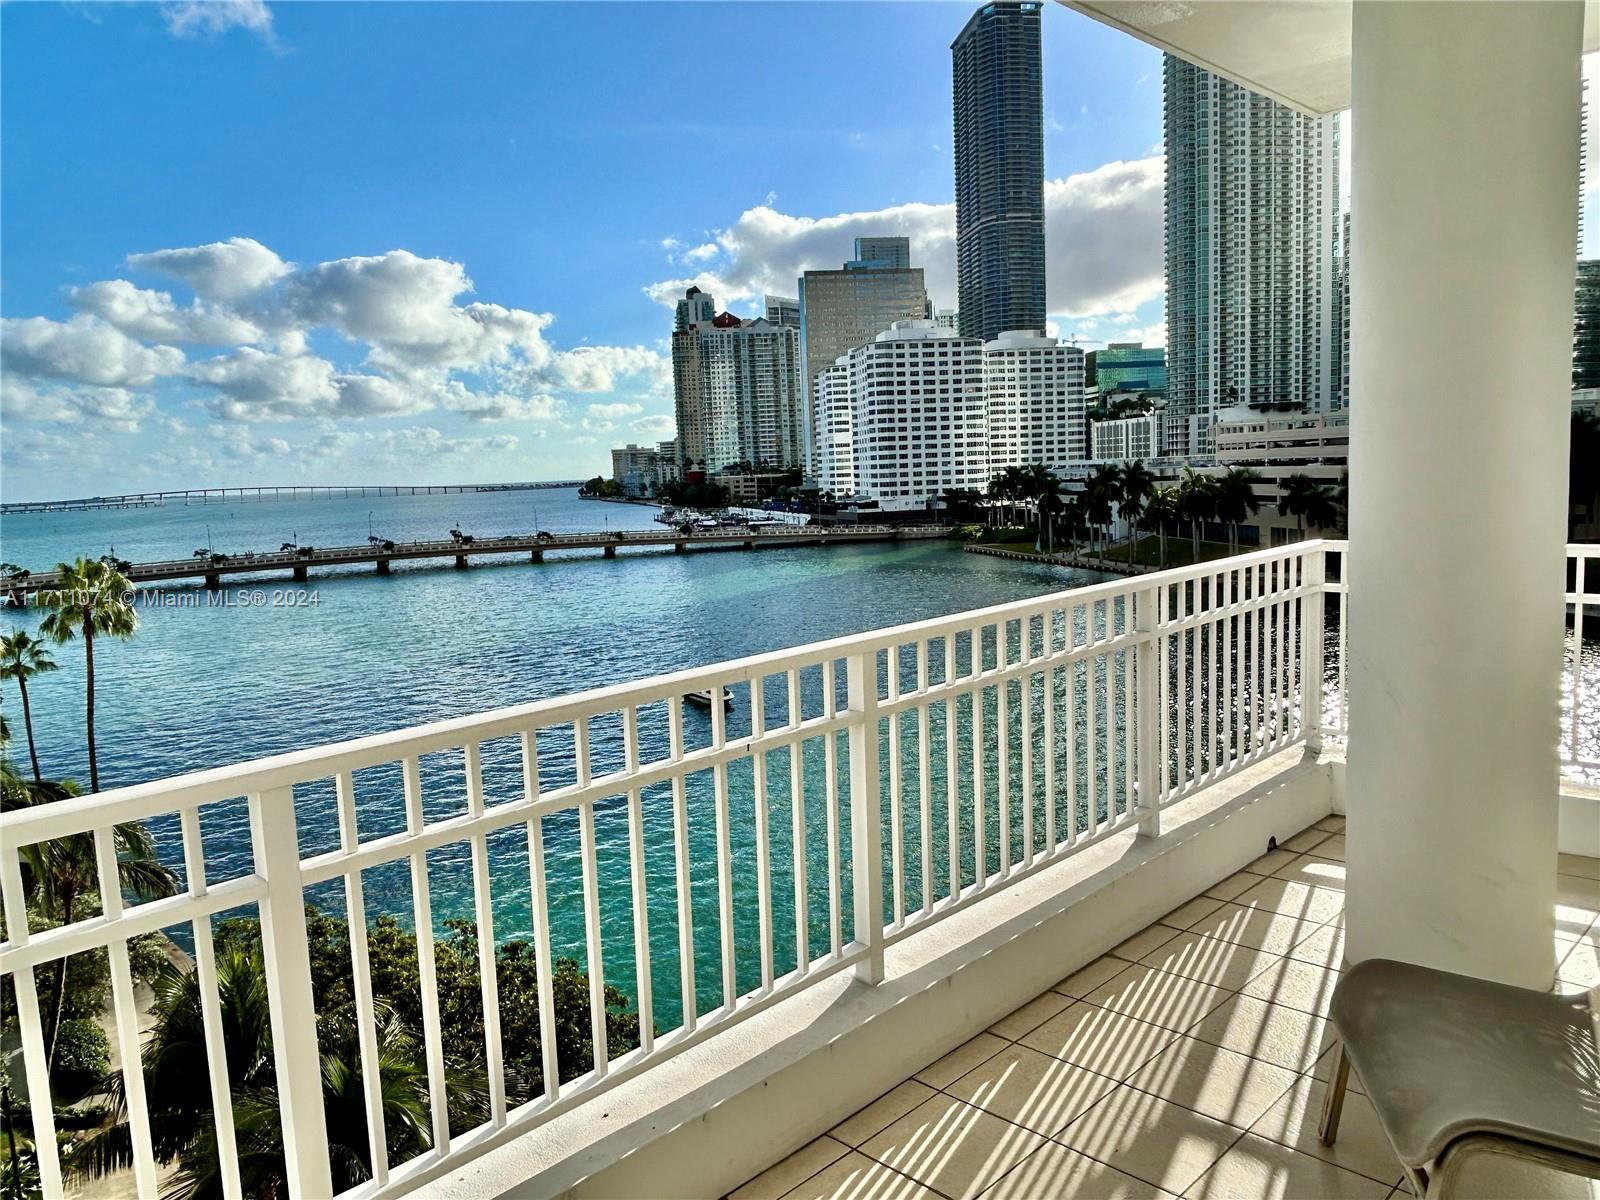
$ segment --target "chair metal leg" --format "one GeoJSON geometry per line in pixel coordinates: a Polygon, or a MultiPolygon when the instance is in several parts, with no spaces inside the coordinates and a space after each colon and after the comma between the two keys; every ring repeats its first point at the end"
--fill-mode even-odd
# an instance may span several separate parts
{"type": "Polygon", "coordinates": [[[1328,1083],[1318,1131],[1323,1144],[1332,1145],[1336,1139],[1349,1077],[1350,1064],[1342,1042],[1338,1048],[1333,1077],[1328,1083]]]}

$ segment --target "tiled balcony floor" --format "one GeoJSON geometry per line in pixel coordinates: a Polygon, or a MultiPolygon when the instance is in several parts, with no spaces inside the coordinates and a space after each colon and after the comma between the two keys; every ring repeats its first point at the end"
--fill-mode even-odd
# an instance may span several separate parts
{"type": "MultiPolygon", "coordinates": [[[[1400,1167],[1353,1078],[1336,1146],[1324,1147],[1315,1135],[1332,1041],[1324,1019],[1343,952],[1344,821],[1331,816],[1173,912],[897,1087],[733,1193],[732,1200],[871,1200],[1191,1197],[1372,1198],[1406,1195],[1400,1167]]],[[[1562,855],[1557,917],[1561,986],[1577,990],[1600,984],[1600,862],[1562,855]]],[[[1590,1196],[1584,1182],[1554,1176],[1535,1185],[1557,1195],[1590,1196]]],[[[1501,1181],[1481,1195],[1527,1194],[1528,1181],[1501,1181]]]]}

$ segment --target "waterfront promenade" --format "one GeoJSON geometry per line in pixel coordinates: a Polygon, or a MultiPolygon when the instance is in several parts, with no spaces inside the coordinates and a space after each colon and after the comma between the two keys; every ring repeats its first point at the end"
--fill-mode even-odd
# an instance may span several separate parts
{"type": "MultiPolygon", "coordinates": [[[[371,563],[379,573],[388,573],[394,561],[452,559],[456,567],[465,569],[473,558],[525,553],[537,564],[548,552],[600,550],[605,558],[616,557],[620,549],[671,547],[678,554],[691,549],[758,549],[944,537],[948,527],[871,525],[843,527],[783,526],[760,529],[725,529],[685,533],[675,529],[513,534],[494,538],[457,538],[423,541],[371,543],[336,547],[309,547],[128,564],[122,573],[135,585],[202,580],[207,587],[218,588],[224,576],[288,571],[297,582],[307,580],[311,568],[371,563]]],[[[50,571],[7,580],[4,587],[10,601],[19,603],[27,596],[59,586],[59,573],[50,571]]]]}

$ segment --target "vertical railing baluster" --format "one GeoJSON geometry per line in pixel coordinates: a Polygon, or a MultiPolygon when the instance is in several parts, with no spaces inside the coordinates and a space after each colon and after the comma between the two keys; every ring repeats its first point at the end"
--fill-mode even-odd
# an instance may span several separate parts
{"type": "MultiPolygon", "coordinates": [[[[890,886],[893,924],[897,930],[905,924],[904,816],[902,796],[901,731],[901,713],[895,712],[887,717],[887,737],[891,871],[890,886]]],[[[887,647],[886,655],[887,661],[886,698],[892,702],[901,695],[899,644],[887,647]]]]}
{"type": "MultiPolygon", "coordinates": [[[[547,878],[541,815],[536,812],[527,822],[530,874],[530,910],[536,960],[541,1051],[541,1069],[546,1100],[552,1102],[558,1098],[560,1090],[560,1069],[554,999],[554,972],[547,890],[547,878]]],[[[525,800],[531,805],[536,804],[542,792],[537,749],[537,730],[522,731],[520,738],[525,800]]]]}
{"type": "MultiPolygon", "coordinates": [[[[715,844],[718,890],[720,945],[724,1006],[731,1011],[739,994],[735,938],[732,881],[731,827],[729,786],[726,763],[719,762],[712,767],[714,798],[715,844]]],[[[726,746],[726,712],[721,697],[723,685],[719,680],[711,686],[711,749],[720,750],[726,746]]]]}
{"type": "MultiPolygon", "coordinates": [[[[213,1112],[221,1189],[226,1200],[242,1197],[243,1189],[240,1174],[232,1098],[219,1000],[219,983],[211,919],[204,912],[192,918],[196,977],[213,1112]]],[[[188,896],[199,899],[207,894],[203,839],[198,807],[185,807],[179,815],[188,896]]]]}
{"type": "MultiPolygon", "coordinates": [[[[425,851],[414,851],[409,854],[426,1063],[428,1074],[434,1151],[441,1155],[449,1150],[448,1095],[442,1041],[442,1020],[438,987],[429,875],[425,851]]],[[[412,839],[420,836],[425,826],[419,761],[415,755],[408,755],[402,762],[407,832],[412,839]]]]}
{"type": "Polygon", "coordinates": [[[917,689],[920,697],[917,712],[920,837],[919,836],[922,908],[925,915],[931,911],[933,900],[931,762],[930,746],[931,730],[930,702],[927,695],[930,684],[929,656],[932,650],[928,640],[916,642],[917,664],[917,689]]]}
{"type": "MultiPolygon", "coordinates": [[[[30,1104],[30,1113],[41,1194],[46,1197],[62,1196],[65,1192],[56,1136],[47,1054],[33,966],[22,966],[11,975],[18,1019],[18,1031],[30,1104]]],[[[17,949],[26,946],[31,938],[21,872],[20,846],[0,846],[0,897],[3,901],[8,941],[17,949]]]]}
{"type": "MultiPolygon", "coordinates": [[[[126,939],[116,936],[107,945],[116,1037],[122,1065],[124,1103],[127,1109],[135,1177],[140,1200],[154,1200],[159,1191],[143,1070],[138,1006],[133,990],[130,959],[126,939]]],[[[93,830],[103,920],[112,925],[122,917],[123,902],[114,832],[109,826],[93,830]]]]}
{"type": "Polygon", "coordinates": [[[1133,672],[1135,716],[1131,774],[1135,777],[1134,798],[1138,813],[1138,831],[1141,836],[1159,837],[1161,792],[1155,755],[1159,739],[1160,693],[1157,683],[1157,665],[1160,660],[1158,598],[1161,588],[1148,585],[1129,598],[1134,606],[1133,630],[1139,637],[1134,655],[1133,672]]]}
{"type": "MultiPolygon", "coordinates": [[[[1066,714],[1065,719],[1065,748],[1067,771],[1067,790],[1068,846],[1076,841],[1081,828],[1077,804],[1078,784],[1077,761],[1078,720],[1077,695],[1078,660],[1070,657],[1064,668],[1066,714]]],[[[1067,609],[1067,650],[1071,653],[1077,649],[1077,615],[1081,606],[1073,605],[1067,609]]]]}
{"type": "Polygon", "coordinates": [[[294,1200],[313,1200],[333,1194],[320,1065],[315,1008],[292,786],[285,786],[251,795],[248,800],[255,871],[265,882],[265,894],[259,905],[265,976],[269,998],[275,1077],[285,1160],[287,1194],[294,1200]]]}
{"type": "Polygon", "coordinates": [[[1042,707],[1044,774],[1045,854],[1053,854],[1057,847],[1056,794],[1056,738],[1055,691],[1058,668],[1055,663],[1054,627],[1057,610],[1049,610],[1044,617],[1044,662],[1042,707]]]}
{"type": "MultiPolygon", "coordinates": [[[[387,1183],[389,1171],[379,1053],[368,946],[363,881],[359,868],[345,872],[346,921],[352,960],[352,995],[354,999],[364,1103],[373,1177],[380,1187],[387,1183]]],[[[335,786],[339,820],[341,851],[352,854],[359,846],[359,832],[351,771],[343,770],[336,775],[335,786]]]]}
{"type": "MultiPolygon", "coordinates": [[[[644,846],[643,798],[641,788],[631,787],[627,795],[635,957],[635,974],[640,1030],[640,1048],[643,1055],[651,1054],[654,1044],[653,1000],[651,978],[651,948],[648,911],[649,901],[644,846]]],[[[636,778],[640,768],[638,707],[628,706],[622,710],[625,772],[630,779],[636,778]]]]}
{"type": "MultiPolygon", "coordinates": [[[[767,755],[766,750],[757,750],[752,757],[754,800],[754,836],[757,871],[757,900],[761,986],[763,991],[771,990],[774,983],[772,884],[767,755]]],[[[750,681],[751,737],[759,740],[766,731],[764,689],[764,677],[758,676],[750,681]]]]}
{"type": "MultiPolygon", "coordinates": [[[[842,949],[842,887],[837,754],[838,733],[828,732],[824,739],[825,796],[826,806],[825,815],[830,942],[831,953],[837,955],[842,949]]],[[[829,658],[823,663],[824,701],[824,717],[831,718],[837,715],[837,685],[835,659],[829,658]]]]}
{"type": "MultiPolygon", "coordinates": [[[[609,1066],[607,1007],[605,995],[603,947],[598,885],[598,857],[595,821],[595,800],[589,799],[579,803],[580,859],[586,954],[589,989],[593,1069],[596,1078],[605,1077],[609,1066]]],[[[576,780],[578,788],[585,788],[593,781],[590,740],[590,716],[584,715],[574,720],[576,780]]],[[[716,701],[719,689],[713,689],[713,712],[721,707],[716,701]]]]}
{"type": "MultiPolygon", "coordinates": [[[[505,1125],[507,1108],[498,988],[498,971],[493,912],[492,889],[486,834],[478,831],[470,840],[474,897],[474,909],[479,959],[480,987],[483,1009],[487,1076],[492,1124],[497,1128],[505,1125]]],[[[485,810],[480,747],[476,741],[469,740],[464,747],[464,765],[469,818],[481,817],[485,810]]]]}
{"type": "MultiPolygon", "coordinates": [[[[795,922],[797,968],[802,975],[809,970],[810,959],[809,940],[809,891],[807,865],[807,832],[803,743],[797,738],[789,746],[792,815],[795,922]]],[[[803,713],[800,676],[797,668],[790,668],[787,673],[788,722],[791,728],[797,728],[803,723],[803,713]]]]}
{"type": "MultiPolygon", "coordinates": [[[[1009,681],[1001,677],[995,688],[997,703],[997,808],[999,840],[999,875],[1003,879],[1011,874],[1011,807],[1009,681]]],[[[996,622],[996,670],[1003,673],[1009,665],[1009,621],[996,622]]]]}
{"type": "Polygon", "coordinates": [[[1323,716],[1324,599],[1326,580],[1326,550],[1320,546],[1306,555],[1303,561],[1302,585],[1303,591],[1300,608],[1300,650],[1299,663],[1301,706],[1301,731],[1311,751],[1320,751],[1322,746],[1323,716]]]}
{"type": "MultiPolygon", "coordinates": [[[[985,778],[987,762],[987,747],[984,730],[985,689],[979,685],[971,693],[972,715],[973,800],[975,855],[976,860],[975,883],[980,888],[986,885],[988,877],[987,854],[987,832],[985,814],[985,778]]],[[[977,626],[972,633],[971,675],[981,678],[983,667],[982,626],[977,626]]]]}
{"type": "MultiPolygon", "coordinates": [[[[1108,676],[1109,668],[1104,655],[1100,653],[1086,658],[1086,712],[1087,830],[1091,837],[1099,831],[1098,797],[1099,791],[1100,737],[1103,727],[1100,717],[1100,691],[1097,668],[1106,663],[1108,676]]],[[[1101,602],[1092,602],[1086,606],[1087,640],[1092,647],[1101,640],[1096,626],[1101,602]]],[[[1108,778],[1108,814],[1110,809],[1108,778]]]]}
{"type": "Polygon", "coordinates": [[[676,768],[671,779],[674,820],[676,899],[679,936],[680,980],[684,1031],[691,1031],[696,1027],[698,1007],[694,934],[690,837],[686,782],[681,766],[685,753],[682,697],[675,694],[668,699],[669,756],[676,768]]]}
{"type": "MultiPolygon", "coordinates": [[[[1032,703],[1033,672],[1025,670],[1019,680],[1021,759],[1020,763],[1022,779],[1021,798],[1023,806],[1023,865],[1030,868],[1034,860],[1033,767],[1032,740],[1033,736],[1032,703]]],[[[1032,640],[1032,616],[1024,616],[1020,621],[1021,637],[1019,650],[1022,664],[1026,667],[1033,663],[1032,640]]]]}
{"type": "Polygon", "coordinates": [[[855,651],[847,658],[852,856],[855,940],[866,947],[866,956],[855,965],[856,978],[871,985],[882,982],[884,971],[884,925],[881,832],[882,814],[879,739],[879,705],[876,651],[855,651]]]}
{"type": "Polygon", "coordinates": [[[956,678],[957,655],[956,650],[957,634],[953,631],[945,635],[945,659],[944,684],[947,690],[945,702],[945,736],[949,877],[951,903],[955,902],[961,893],[961,827],[959,805],[959,774],[960,758],[958,728],[959,706],[957,697],[953,690],[956,678]]]}

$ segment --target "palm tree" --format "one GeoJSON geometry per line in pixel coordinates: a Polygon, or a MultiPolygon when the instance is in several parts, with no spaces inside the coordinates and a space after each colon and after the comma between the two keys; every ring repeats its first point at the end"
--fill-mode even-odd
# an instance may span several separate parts
{"type": "Polygon", "coordinates": [[[1277,506],[1280,514],[1296,517],[1299,537],[1304,540],[1308,525],[1314,528],[1327,528],[1336,523],[1338,516],[1334,490],[1326,484],[1303,474],[1286,475],[1280,482],[1281,497],[1277,506]]]}
{"type": "MultiPolygon", "coordinates": [[[[167,963],[152,984],[154,1028],[142,1054],[156,1158],[179,1164],[166,1196],[195,1200],[223,1194],[209,1090],[193,1086],[209,1072],[197,974],[167,963]]],[[[224,940],[217,944],[218,995],[243,1192],[254,1197],[286,1194],[285,1165],[271,1036],[269,1000],[260,946],[224,940]]],[[[324,1035],[321,1074],[334,1188],[342,1192],[373,1177],[357,1031],[343,1022],[324,1035]]],[[[379,1053],[379,1089],[390,1158],[401,1162],[426,1151],[432,1143],[427,1072],[419,1046],[395,1013],[380,1001],[375,1012],[379,1053]]],[[[119,1075],[105,1089],[110,1102],[101,1125],[75,1144],[66,1163],[74,1177],[99,1178],[131,1161],[131,1138],[119,1075]]],[[[453,1128],[468,1128],[489,1115],[483,1074],[451,1064],[445,1073],[453,1128]]]]}
{"type": "Polygon", "coordinates": [[[1200,557],[1200,529],[1206,521],[1214,518],[1216,511],[1216,490],[1214,478],[1198,473],[1191,467],[1186,467],[1179,488],[1181,514],[1189,523],[1191,528],[1193,560],[1198,562],[1200,557]]]}
{"type": "Polygon", "coordinates": [[[46,645],[33,637],[25,630],[17,629],[0,637],[0,678],[16,681],[20,693],[25,729],[33,775],[36,783],[42,782],[27,688],[28,680],[38,675],[57,670],[58,666],[52,658],[46,645]]]}
{"type": "Polygon", "coordinates": [[[1155,488],[1145,506],[1145,516],[1152,521],[1157,532],[1159,544],[1159,564],[1164,569],[1167,564],[1167,538],[1170,526],[1178,520],[1180,512],[1180,502],[1179,489],[1174,486],[1155,488]]]}
{"type": "Polygon", "coordinates": [[[39,593],[40,604],[52,610],[41,623],[39,632],[61,644],[81,635],[84,641],[86,665],[86,729],[91,793],[100,791],[94,726],[95,688],[94,639],[100,637],[131,638],[137,627],[137,614],[129,598],[133,587],[124,575],[103,563],[79,558],[74,564],[58,563],[59,583],[55,589],[39,593]]]}
{"type": "Polygon", "coordinates": [[[1215,481],[1216,515],[1229,526],[1230,553],[1238,553],[1239,526],[1259,511],[1260,503],[1255,494],[1255,486],[1262,481],[1258,472],[1250,467],[1230,469],[1215,481]]]}
{"type": "Polygon", "coordinates": [[[1097,467],[1086,482],[1083,495],[1085,516],[1093,532],[1097,532],[1104,528],[1106,539],[1109,540],[1109,529],[1113,514],[1113,507],[1120,493],[1119,471],[1115,466],[1104,464],[1097,467]]]}
{"type": "Polygon", "coordinates": [[[1132,564],[1137,549],[1139,522],[1146,502],[1154,486],[1154,477],[1140,459],[1124,464],[1117,472],[1117,500],[1120,514],[1130,527],[1129,563],[1132,564]]]}

